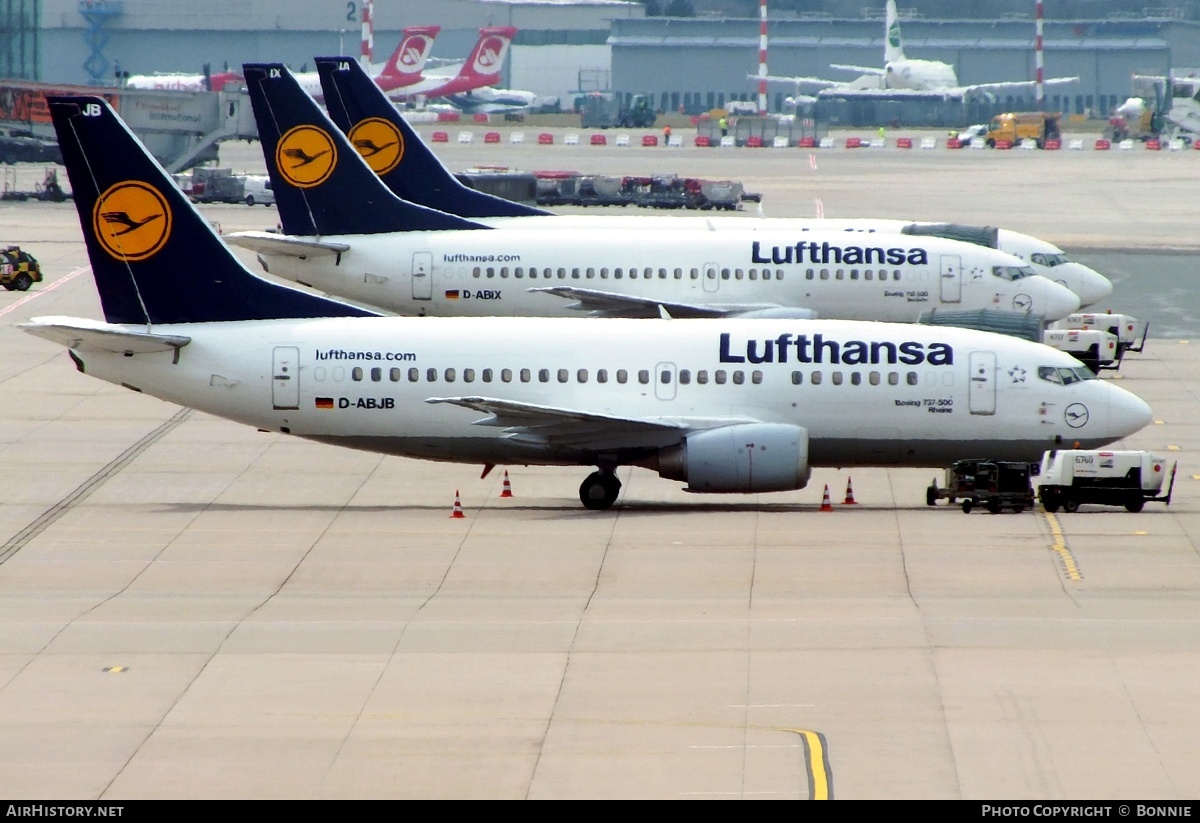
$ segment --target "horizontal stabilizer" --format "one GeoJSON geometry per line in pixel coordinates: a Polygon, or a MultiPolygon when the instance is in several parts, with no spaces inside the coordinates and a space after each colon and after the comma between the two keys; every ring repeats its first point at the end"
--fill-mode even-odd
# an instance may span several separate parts
{"type": "Polygon", "coordinates": [[[351,247],[345,243],[332,242],[262,231],[247,231],[228,234],[224,236],[230,244],[256,252],[300,258],[323,256],[331,256],[349,251],[351,247]]]}
{"type": "Polygon", "coordinates": [[[191,342],[191,337],[135,330],[130,327],[71,317],[39,317],[18,326],[28,333],[60,344],[68,348],[83,351],[98,351],[129,355],[176,351],[191,342]]]}

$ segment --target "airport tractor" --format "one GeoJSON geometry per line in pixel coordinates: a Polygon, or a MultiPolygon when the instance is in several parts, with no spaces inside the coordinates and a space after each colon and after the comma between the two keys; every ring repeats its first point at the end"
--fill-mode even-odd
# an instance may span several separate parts
{"type": "Polygon", "coordinates": [[[612,127],[631,128],[643,128],[652,127],[656,120],[656,112],[649,95],[643,94],[634,94],[626,105],[619,95],[612,92],[592,92],[583,97],[581,103],[581,128],[608,128],[612,127]]]}
{"type": "Polygon", "coordinates": [[[1147,451],[1058,450],[1045,452],[1036,482],[1039,499],[1047,512],[1056,512],[1060,507],[1070,513],[1076,512],[1081,504],[1086,503],[1125,507],[1129,512],[1140,512],[1148,501],[1170,504],[1177,464],[1172,464],[1166,494],[1161,493],[1167,473],[1167,460],[1147,451]]]}
{"type": "Polygon", "coordinates": [[[0,283],[6,290],[27,291],[34,282],[41,282],[43,278],[39,264],[33,256],[16,246],[9,246],[0,251],[0,283]]]}

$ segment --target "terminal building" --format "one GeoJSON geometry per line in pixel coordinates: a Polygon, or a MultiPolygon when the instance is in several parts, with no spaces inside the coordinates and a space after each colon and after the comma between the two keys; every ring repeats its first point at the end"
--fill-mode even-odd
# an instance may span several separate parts
{"type": "MultiPolygon", "coordinates": [[[[692,113],[757,99],[759,19],[645,17],[645,6],[623,0],[378,0],[374,6],[374,60],[384,61],[407,25],[438,25],[442,28],[432,52],[434,58],[464,58],[484,25],[512,25],[519,29],[504,72],[503,85],[559,98],[566,109],[582,91],[609,90],[624,94],[651,93],[659,110],[692,113]]],[[[193,0],[7,0],[0,8],[0,77],[110,87],[120,71],[135,74],[236,70],[242,62],[279,61],[297,70],[311,69],[315,54],[360,54],[362,0],[208,0],[200,9],[193,0]]],[[[1133,74],[1165,75],[1178,66],[1200,66],[1200,23],[1166,8],[1139,19],[1045,20],[1044,76],[1079,76],[1076,86],[1046,91],[1045,109],[1102,117],[1131,94],[1133,74]]],[[[1035,79],[1034,20],[961,20],[901,19],[908,57],[946,61],[956,68],[960,83],[1035,79]]],[[[832,70],[830,64],[883,66],[884,27],[881,0],[877,16],[856,18],[773,16],[769,19],[769,74],[851,80],[854,75],[832,70]]],[[[828,108],[826,119],[834,122],[890,124],[952,116],[955,126],[978,121],[995,111],[1034,108],[1033,92],[981,101],[926,101],[926,112],[912,102],[847,100],[828,108]],[[967,106],[991,106],[985,112],[967,106]]],[[[771,112],[787,112],[791,88],[772,84],[767,105],[771,112]]]]}

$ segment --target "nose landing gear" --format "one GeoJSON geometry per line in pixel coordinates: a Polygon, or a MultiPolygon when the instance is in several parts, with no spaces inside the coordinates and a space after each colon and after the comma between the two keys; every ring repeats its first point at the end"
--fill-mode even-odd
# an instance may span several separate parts
{"type": "Polygon", "coordinates": [[[621,486],[620,481],[612,471],[601,469],[587,476],[580,486],[579,494],[582,504],[587,508],[593,510],[604,510],[612,506],[619,494],[621,486]]]}

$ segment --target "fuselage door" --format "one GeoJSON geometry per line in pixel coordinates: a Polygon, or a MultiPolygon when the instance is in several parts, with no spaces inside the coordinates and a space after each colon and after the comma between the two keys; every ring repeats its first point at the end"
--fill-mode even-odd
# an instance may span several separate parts
{"type": "Polygon", "coordinates": [[[990,415],[996,412],[996,356],[994,352],[970,352],[969,361],[970,380],[969,385],[969,410],[971,414],[990,415]]]}
{"type": "Polygon", "coordinates": [[[656,397],[661,400],[673,400],[676,395],[677,371],[675,363],[661,362],[656,365],[653,377],[656,397]]]}
{"type": "Polygon", "coordinates": [[[278,346],[273,349],[273,371],[272,390],[273,408],[277,410],[299,409],[299,351],[298,347],[278,346]]]}
{"type": "Polygon", "coordinates": [[[704,263],[702,276],[703,280],[703,290],[706,292],[715,292],[719,289],[720,281],[720,272],[718,264],[714,263],[704,263]]]}
{"type": "Polygon", "coordinates": [[[432,252],[414,252],[412,262],[412,296],[414,300],[430,300],[432,296],[432,252]]]}
{"type": "Polygon", "coordinates": [[[941,255],[940,273],[941,289],[940,294],[942,303],[957,303],[962,301],[962,265],[961,258],[956,255],[941,255]]]}

